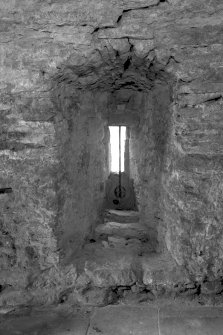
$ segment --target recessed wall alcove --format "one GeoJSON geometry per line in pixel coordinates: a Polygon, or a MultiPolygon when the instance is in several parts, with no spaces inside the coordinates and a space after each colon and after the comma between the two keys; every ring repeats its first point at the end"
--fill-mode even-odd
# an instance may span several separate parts
{"type": "Polygon", "coordinates": [[[101,51],[101,61],[93,54],[85,63],[77,64],[72,64],[72,56],[66,63],[61,65],[54,80],[53,100],[57,110],[55,125],[59,150],[58,157],[60,168],[57,181],[58,212],[56,233],[61,254],[61,258],[66,262],[72,261],[83,245],[94,239],[94,232],[97,225],[102,223],[103,215],[106,205],[106,182],[110,173],[109,168],[109,126],[120,125],[127,126],[129,133],[129,177],[133,180],[136,203],[139,213],[140,221],[150,229],[150,243],[154,251],[160,252],[165,249],[164,237],[165,225],[163,221],[162,178],[165,168],[165,158],[171,126],[171,103],[173,80],[171,76],[165,72],[162,65],[158,63],[156,59],[145,58],[134,55],[134,50],[131,45],[128,52],[122,53],[117,50],[101,51]]]}

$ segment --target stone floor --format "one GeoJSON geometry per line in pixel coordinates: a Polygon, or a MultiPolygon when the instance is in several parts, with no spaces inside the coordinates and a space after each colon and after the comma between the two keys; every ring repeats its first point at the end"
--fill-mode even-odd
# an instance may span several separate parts
{"type": "Polygon", "coordinates": [[[154,244],[155,238],[153,238],[154,231],[139,221],[139,212],[135,211],[105,210],[104,223],[97,226],[93,238],[86,242],[82,249],[70,255],[66,262],[68,264],[72,263],[77,268],[80,275],[78,282],[79,287],[89,279],[93,287],[107,288],[125,286],[131,286],[135,283],[138,282],[146,287],[149,285],[150,287],[162,286],[166,289],[179,284],[184,284],[188,281],[183,270],[178,267],[169,253],[158,253],[154,244]]]}
{"type": "Polygon", "coordinates": [[[18,311],[12,311],[8,313],[0,315],[0,335],[100,335],[174,335],[223,335],[223,307],[201,307],[176,305],[154,306],[143,304],[139,305],[116,305],[93,309],[88,311],[79,310],[74,308],[57,307],[44,309],[35,309],[25,308],[18,311]]]}

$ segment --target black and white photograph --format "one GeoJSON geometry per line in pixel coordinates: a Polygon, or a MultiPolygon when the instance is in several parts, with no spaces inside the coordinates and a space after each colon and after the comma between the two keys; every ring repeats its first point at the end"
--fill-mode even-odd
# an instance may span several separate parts
{"type": "Polygon", "coordinates": [[[223,0],[0,0],[0,335],[223,335],[223,0]]]}

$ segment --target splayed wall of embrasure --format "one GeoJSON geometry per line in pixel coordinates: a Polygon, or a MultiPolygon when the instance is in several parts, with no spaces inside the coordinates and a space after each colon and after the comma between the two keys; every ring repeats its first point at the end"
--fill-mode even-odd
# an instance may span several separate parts
{"type": "Polygon", "coordinates": [[[64,102],[64,94],[68,92],[62,92],[59,98],[60,103],[58,108],[60,108],[55,122],[56,136],[59,150],[60,170],[57,181],[58,213],[56,235],[62,258],[68,258],[83,245],[86,239],[92,237],[95,225],[101,221],[102,211],[104,203],[105,191],[105,184],[108,174],[108,131],[105,120],[102,113],[106,107],[107,100],[106,94],[91,92],[71,92],[67,99],[72,102],[68,107],[64,102]]]}
{"type": "Polygon", "coordinates": [[[163,204],[162,200],[163,194],[162,179],[166,157],[166,148],[169,142],[169,138],[171,129],[172,110],[171,106],[172,92],[172,82],[158,81],[150,91],[144,94],[143,105],[140,112],[140,122],[131,128],[130,147],[130,169],[134,182],[136,191],[141,222],[152,228],[153,234],[153,239],[157,250],[165,249],[165,244],[163,238],[163,233],[165,228],[165,224],[163,220],[163,204]]]}

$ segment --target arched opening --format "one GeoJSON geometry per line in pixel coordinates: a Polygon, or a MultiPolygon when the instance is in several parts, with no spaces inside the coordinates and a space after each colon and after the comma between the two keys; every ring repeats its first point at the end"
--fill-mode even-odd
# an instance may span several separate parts
{"type": "MultiPolygon", "coordinates": [[[[59,143],[61,143],[60,161],[62,173],[58,176],[58,190],[59,204],[57,233],[62,259],[74,259],[78,249],[82,248],[90,241],[108,243],[108,234],[104,230],[106,222],[113,220],[116,213],[108,213],[108,209],[129,211],[128,220],[136,225],[135,229],[143,242],[141,254],[148,252],[157,252],[165,248],[162,233],[162,177],[171,116],[169,108],[171,101],[172,79],[155,60],[139,58],[130,47],[129,54],[122,57],[111,49],[113,60],[103,60],[100,64],[94,64],[94,56],[87,64],[79,66],[70,64],[63,64],[55,80],[54,98],[59,113],[55,124],[59,143]],[[95,78],[88,74],[88,69],[95,70],[95,78]],[[113,150],[121,159],[116,160],[116,167],[114,161],[113,150]],[[111,138],[115,138],[114,143],[110,143],[111,138]],[[125,65],[128,58],[128,67],[125,65]],[[120,147],[118,140],[120,134],[120,147]]],[[[127,234],[127,240],[136,238],[127,234]]],[[[125,219],[118,217],[119,221],[125,219]]]]}

